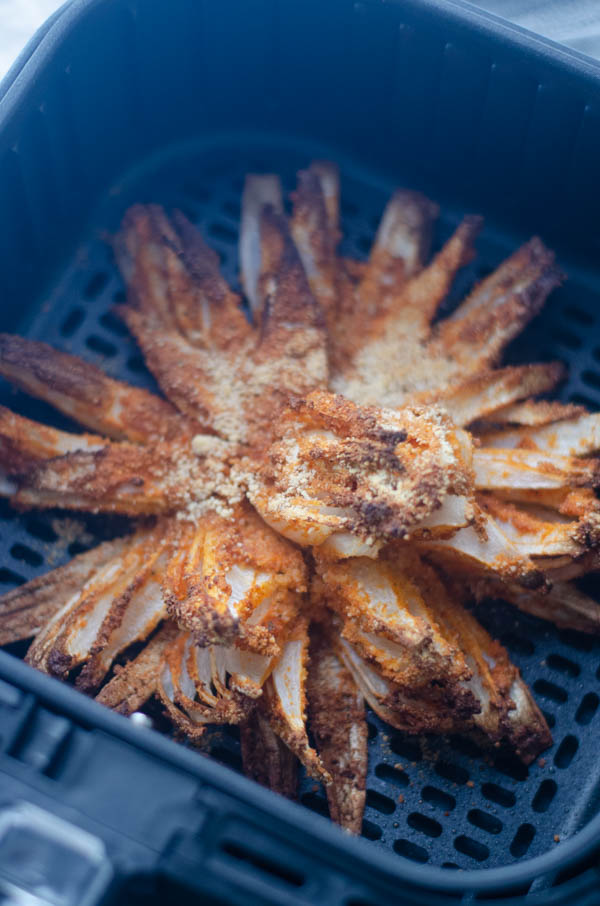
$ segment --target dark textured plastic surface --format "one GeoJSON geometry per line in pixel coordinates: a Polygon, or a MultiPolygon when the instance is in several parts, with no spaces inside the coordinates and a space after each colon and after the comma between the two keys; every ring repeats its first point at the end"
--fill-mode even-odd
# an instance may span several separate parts
{"type": "MultiPolygon", "coordinates": [[[[455,5],[333,2],[329,3],[228,2],[193,4],[75,2],[65,16],[56,48],[51,28],[0,103],[4,126],[0,141],[0,283],[4,283],[1,325],[80,353],[115,375],[143,385],[150,381],[135,346],[109,309],[123,291],[102,234],[113,229],[130,201],[157,201],[184,208],[222,255],[225,275],[235,283],[237,225],[243,173],[250,169],[277,169],[291,188],[293,172],[315,155],[332,157],[342,164],[346,252],[365,256],[387,193],[398,183],[423,188],[445,205],[438,243],[463,211],[483,211],[489,225],[479,244],[480,256],[453,292],[453,301],[533,230],[555,246],[570,279],[511,353],[514,359],[561,357],[571,368],[563,396],[597,408],[600,401],[599,275],[593,266],[599,239],[597,217],[600,190],[595,175],[599,83],[593,67],[532,40],[528,55],[505,38],[506,31],[455,5]],[[35,82],[27,69],[43,68],[43,77],[35,82]]],[[[489,869],[549,851],[565,852],[565,841],[597,811],[598,644],[498,606],[479,615],[508,646],[552,724],[556,745],[528,770],[500,759],[491,765],[462,741],[420,744],[390,731],[372,716],[369,791],[363,835],[376,842],[371,852],[389,850],[418,863],[489,869]]],[[[105,520],[55,521],[58,514],[17,516],[4,506],[0,524],[0,579],[6,588],[61,562],[80,545],[82,521],[91,538],[111,531],[105,520]]],[[[63,425],[48,409],[2,387],[2,401],[29,415],[63,425]]],[[[215,753],[234,766],[239,758],[233,733],[221,732],[215,740],[215,753]]],[[[301,802],[318,812],[324,808],[323,792],[304,782],[301,802]]],[[[454,887],[477,885],[476,877],[462,873],[454,887]]],[[[409,878],[407,863],[395,857],[393,870],[409,878]]],[[[527,865],[517,880],[528,888],[527,865]]]]}

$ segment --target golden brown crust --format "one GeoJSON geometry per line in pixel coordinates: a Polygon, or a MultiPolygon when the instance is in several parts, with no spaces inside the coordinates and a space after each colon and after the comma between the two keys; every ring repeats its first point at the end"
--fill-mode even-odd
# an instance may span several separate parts
{"type": "Polygon", "coordinates": [[[293,789],[296,762],[280,738],[316,778],[329,781],[331,813],[357,832],[364,803],[366,739],[362,696],[388,723],[407,732],[477,732],[493,745],[507,745],[527,762],[550,741],[549,730],[507,654],[460,604],[476,577],[505,583],[518,607],[553,615],[557,623],[596,629],[595,611],[567,580],[599,565],[600,507],[592,489],[600,479],[599,460],[580,458],[600,448],[599,418],[569,408],[517,401],[550,389],[563,373],[555,364],[493,370],[505,345],[523,328],[561,278],[552,255],[538,239],[531,240],[479,285],[451,316],[430,327],[458,269],[470,261],[481,220],[468,216],[428,267],[424,259],[437,206],[415,193],[398,192],[388,206],[367,264],[339,259],[339,179],[334,166],[318,161],[299,174],[290,224],[285,217],[279,180],[271,175],[248,178],[242,208],[241,263],[253,324],[220,274],[218,259],[183,215],[152,205],[131,208],[113,245],[129,292],[122,313],[170,402],[111,380],[96,369],[46,346],[0,335],[0,373],[103,433],[103,437],[67,435],[0,411],[1,491],[20,506],[57,505],[140,516],[167,513],[103,554],[96,554],[4,598],[4,630],[11,638],[45,619],[27,659],[60,677],[79,667],[78,687],[95,691],[131,642],[151,639],[146,650],[112,678],[100,699],[127,711],[155,692],[178,730],[199,741],[207,724],[242,723],[247,767],[273,787],[293,789]],[[315,641],[310,687],[313,726],[324,760],[312,749],[305,724],[308,639],[303,607],[312,566],[312,609],[329,612],[315,641]],[[529,419],[529,426],[490,435],[489,417],[529,419]],[[482,444],[455,425],[488,418],[482,444]],[[432,569],[425,558],[447,565],[449,576],[432,569]],[[180,623],[154,632],[167,615],[180,623]],[[272,527],[265,524],[245,500],[249,498],[272,527]],[[313,551],[301,552],[276,532],[313,551]],[[326,392],[330,382],[344,397],[326,392]]]}
{"type": "Polygon", "coordinates": [[[331,209],[333,202],[329,200],[329,208],[318,167],[312,166],[307,170],[299,172],[296,191],[292,194],[293,206],[293,213],[290,224],[291,235],[297,248],[312,291],[320,306],[330,327],[336,316],[339,307],[338,290],[338,267],[336,257],[336,248],[339,236],[336,225],[337,213],[331,209]]]}
{"type": "Polygon", "coordinates": [[[131,386],[110,378],[97,367],[79,358],[57,350],[46,344],[7,334],[0,334],[0,374],[22,389],[50,403],[85,426],[115,439],[128,439],[137,443],[155,442],[157,438],[170,440],[178,438],[194,429],[166,401],[142,389],[131,386]]]}
{"type": "Polygon", "coordinates": [[[115,666],[113,678],[100,690],[95,700],[120,713],[128,715],[139,709],[155,694],[158,685],[159,673],[165,647],[175,638],[179,631],[175,624],[166,622],[152,638],[137,656],[125,664],[115,666]]]}
{"type": "Polygon", "coordinates": [[[306,568],[300,553],[265,524],[248,505],[237,507],[232,517],[224,518],[214,513],[205,516],[198,524],[185,526],[176,552],[165,573],[164,590],[170,614],[183,627],[189,629],[200,644],[227,643],[239,637],[248,649],[270,656],[279,654],[279,646],[298,610],[298,597],[306,588],[306,568]]]}
{"type": "Polygon", "coordinates": [[[17,475],[29,471],[37,464],[69,452],[80,450],[96,450],[104,446],[106,442],[101,436],[86,434],[69,434],[20,416],[0,405],[0,464],[8,475],[17,475]]]}
{"type": "Polygon", "coordinates": [[[0,597],[0,646],[35,635],[67,602],[85,583],[96,570],[115,554],[119,553],[123,546],[123,541],[118,539],[100,545],[75,557],[65,565],[25,583],[0,597]]]}
{"type": "MultiPolygon", "coordinates": [[[[495,412],[508,401],[519,399],[530,394],[546,393],[553,389],[565,376],[565,369],[562,363],[545,363],[537,365],[511,366],[493,371],[486,371],[439,389],[415,395],[415,403],[441,405],[448,413],[455,424],[463,426],[485,417],[495,418],[495,412]]],[[[489,446],[494,446],[484,438],[483,442],[489,446]]]]}
{"type": "Polygon", "coordinates": [[[364,701],[349,672],[331,649],[329,641],[314,626],[311,632],[310,659],[307,686],[307,692],[310,726],[323,764],[332,777],[332,783],[326,788],[331,818],[351,833],[360,834],[366,794],[367,756],[367,728],[364,701]]]}
{"type": "Polygon", "coordinates": [[[264,518],[286,536],[305,544],[321,544],[334,533],[356,535],[364,541],[405,536],[408,531],[440,507],[447,493],[467,493],[470,485],[468,437],[454,427],[447,417],[438,411],[413,408],[395,412],[374,407],[359,407],[342,397],[316,390],[305,398],[292,402],[278,422],[277,433],[281,439],[272,445],[256,480],[250,483],[250,498],[264,518]]]}
{"type": "Polygon", "coordinates": [[[268,721],[260,709],[256,708],[240,726],[240,739],[244,774],[256,782],[279,794],[291,799],[297,798],[298,784],[298,759],[273,731],[268,721]]]}
{"type": "Polygon", "coordinates": [[[327,784],[331,782],[331,776],[316,751],[311,747],[306,730],[306,682],[309,653],[308,621],[301,616],[290,633],[280,656],[264,686],[263,695],[258,703],[274,731],[303,764],[310,776],[327,784]]]}

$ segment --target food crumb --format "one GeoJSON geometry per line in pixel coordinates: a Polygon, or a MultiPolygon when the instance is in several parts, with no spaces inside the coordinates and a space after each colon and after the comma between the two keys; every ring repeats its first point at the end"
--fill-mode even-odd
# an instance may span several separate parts
{"type": "Polygon", "coordinates": [[[474,781],[470,780],[469,779],[466,783],[467,786],[471,788],[474,788],[474,781]]]}
{"type": "Polygon", "coordinates": [[[401,763],[396,763],[395,765],[394,763],[394,768],[397,770],[403,770],[403,764],[401,763]]]}
{"type": "Polygon", "coordinates": [[[445,817],[449,817],[449,811],[445,811],[444,814],[445,817]]]}
{"type": "Polygon", "coordinates": [[[555,834],[553,838],[555,843],[561,842],[560,841],[560,836],[557,834],[555,834]]]}
{"type": "Polygon", "coordinates": [[[538,764],[540,768],[544,768],[546,764],[546,759],[542,757],[538,759],[538,764]]]}
{"type": "Polygon", "coordinates": [[[401,793],[398,797],[397,801],[401,804],[404,802],[404,797],[401,793]]]}

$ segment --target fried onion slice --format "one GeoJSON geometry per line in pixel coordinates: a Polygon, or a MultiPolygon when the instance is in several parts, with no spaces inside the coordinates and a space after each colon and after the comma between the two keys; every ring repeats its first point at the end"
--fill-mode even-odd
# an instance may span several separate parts
{"type": "Polygon", "coordinates": [[[477,499],[483,509],[492,516],[495,522],[517,548],[530,557],[554,557],[567,555],[574,558],[581,556],[588,548],[600,546],[600,505],[589,509],[577,522],[546,508],[530,504],[519,506],[503,501],[491,494],[480,494],[477,499]]]}
{"type": "Polygon", "coordinates": [[[279,213],[283,211],[283,198],[279,178],[272,174],[250,174],[246,177],[241,207],[242,211],[239,244],[239,254],[241,278],[245,294],[254,315],[259,315],[265,300],[259,290],[259,284],[262,268],[261,227],[261,215],[266,206],[279,213]]]}
{"type": "Polygon", "coordinates": [[[42,463],[17,479],[18,489],[12,500],[17,507],[58,507],[95,512],[112,512],[133,516],[169,513],[175,510],[194,512],[213,496],[218,496],[220,487],[227,486],[229,469],[227,448],[216,438],[211,438],[203,456],[196,455],[191,442],[182,444],[159,442],[152,447],[122,442],[107,442],[99,450],[73,452],[42,463]]]}
{"type": "Polygon", "coordinates": [[[379,673],[375,667],[362,658],[347,640],[339,639],[335,644],[339,657],[353,678],[358,688],[370,706],[380,718],[391,726],[401,731],[414,734],[430,732],[435,733],[444,733],[459,732],[468,728],[464,721],[457,720],[450,706],[436,699],[430,700],[399,687],[379,673]]]}
{"type": "Polygon", "coordinates": [[[290,225],[291,234],[299,254],[312,291],[319,303],[329,323],[334,318],[339,306],[339,279],[336,249],[339,236],[338,229],[338,213],[339,179],[336,168],[331,165],[314,163],[307,170],[298,172],[297,188],[293,195],[294,210],[290,225]]]}
{"type": "Polygon", "coordinates": [[[3,472],[8,475],[16,475],[29,471],[38,464],[50,459],[75,451],[87,451],[91,452],[101,449],[107,442],[99,436],[87,434],[70,434],[20,416],[0,405],[0,462],[3,472]]]}
{"type": "Polygon", "coordinates": [[[262,469],[250,485],[249,497],[264,519],[286,537],[303,544],[321,545],[332,536],[357,536],[376,555],[379,543],[386,539],[403,536],[442,506],[448,494],[469,493],[469,461],[471,453],[468,436],[436,410],[406,409],[397,412],[371,407],[360,408],[340,397],[322,392],[315,392],[290,406],[282,415],[278,429],[279,440],[272,445],[262,469]]]}
{"type": "MultiPolygon", "coordinates": [[[[513,400],[517,400],[529,395],[550,392],[564,376],[564,366],[560,363],[544,363],[535,365],[512,366],[492,371],[487,371],[438,390],[426,392],[415,397],[415,402],[440,405],[446,410],[456,425],[464,426],[484,417],[495,418],[496,412],[513,400]]],[[[484,446],[496,446],[491,439],[483,435],[484,446]]]]}
{"type": "Polygon", "coordinates": [[[563,419],[539,426],[528,426],[484,433],[481,439],[485,447],[546,452],[550,454],[569,457],[578,456],[587,456],[600,450],[600,413],[583,413],[574,418],[563,419]]]}
{"type": "Polygon", "coordinates": [[[414,576],[420,565],[413,557],[402,550],[395,550],[390,557],[376,561],[366,558],[359,558],[332,563],[317,560],[317,568],[322,582],[314,585],[313,593],[341,615],[343,636],[348,639],[361,656],[375,665],[380,673],[402,689],[410,691],[428,686],[433,682],[453,701],[463,698],[458,687],[469,675],[469,670],[460,652],[440,630],[434,611],[422,594],[414,576]]]}
{"type": "MultiPolygon", "coordinates": [[[[390,330],[386,321],[332,378],[333,389],[362,404],[376,402],[380,405],[398,407],[414,400],[416,395],[444,388],[453,383],[481,373],[496,365],[504,348],[541,309],[548,293],[561,282],[562,276],[554,264],[554,257],[539,240],[533,239],[502,265],[463,302],[452,316],[438,323],[428,336],[419,337],[414,325],[401,320],[398,329],[390,330]]],[[[435,261],[405,289],[410,290],[412,283],[418,284],[434,266],[435,261]]]]}
{"type": "Polygon", "coordinates": [[[472,584],[472,588],[477,599],[495,598],[507,601],[523,611],[539,618],[550,621],[560,628],[569,629],[592,634],[600,634],[600,604],[577,587],[573,582],[557,581],[542,593],[526,589],[510,583],[488,578],[472,584]]]}
{"type": "Polygon", "coordinates": [[[254,699],[231,687],[228,674],[226,649],[216,647],[200,648],[194,642],[190,633],[182,632],[165,648],[158,681],[157,692],[169,715],[177,727],[192,739],[198,740],[202,737],[206,726],[210,724],[238,724],[245,720],[254,706],[254,699]]]}
{"type": "Polygon", "coordinates": [[[108,377],[102,370],[78,357],[59,351],[44,343],[8,334],[0,334],[0,374],[16,386],[30,394],[49,403],[84,426],[116,440],[129,440],[136,443],[154,443],[157,438],[168,440],[179,438],[192,428],[167,401],[141,388],[134,387],[108,377]]]}
{"type": "Polygon", "coordinates": [[[473,463],[476,489],[499,490],[521,489],[534,490],[553,490],[565,487],[596,487],[600,485],[600,461],[596,459],[583,459],[567,455],[531,449],[511,449],[484,447],[474,450],[473,463]]]}
{"type": "Polygon", "coordinates": [[[279,647],[289,624],[297,615],[298,597],[306,588],[306,569],[301,554],[271,529],[247,506],[239,506],[231,517],[225,518],[215,513],[206,516],[196,524],[185,525],[181,541],[167,569],[164,586],[170,614],[183,627],[193,632],[195,639],[202,644],[228,643],[239,637],[251,651],[272,656],[279,653],[279,647]]]}
{"type": "Polygon", "coordinates": [[[331,782],[332,778],[317,753],[310,745],[306,728],[306,683],[309,641],[307,620],[301,617],[295,625],[271,674],[264,687],[264,695],[260,703],[274,731],[303,764],[310,776],[327,784],[331,782]]]}
{"type": "Polygon", "coordinates": [[[307,693],[310,725],[321,760],[333,779],[326,789],[331,819],[350,832],[358,835],[361,831],[366,795],[366,778],[368,765],[366,716],[363,697],[357,688],[351,674],[339,659],[328,640],[313,626],[311,630],[310,657],[307,685],[307,693]]]}
{"type": "Polygon", "coordinates": [[[298,788],[298,759],[274,732],[268,720],[259,708],[255,708],[247,719],[240,726],[241,753],[244,773],[256,782],[279,794],[291,799],[296,799],[298,788]]]}
{"type": "Polygon", "coordinates": [[[129,644],[150,634],[166,614],[155,572],[161,568],[161,557],[171,541],[169,524],[158,523],[153,529],[141,529],[123,545],[121,552],[104,563],[91,576],[80,591],[56,614],[54,619],[36,638],[27,655],[27,661],[37,668],[62,677],[94,655],[100,655],[85,667],[89,670],[87,686],[93,688],[95,679],[99,681],[109,668],[114,657],[129,644]]]}
{"type": "Polygon", "coordinates": [[[123,665],[117,665],[114,670],[114,675],[96,696],[96,701],[122,714],[129,715],[144,705],[157,692],[159,675],[165,647],[172,642],[179,632],[178,626],[166,621],[137,656],[123,665]]]}
{"type": "Polygon", "coordinates": [[[78,555],[66,564],[32,580],[12,590],[0,597],[0,645],[35,636],[54,616],[71,602],[75,603],[78,598],[82,587],[100,567],[123,551],[126,544],[125,539],[117,539],[99,545],[91,550],[78,555]]]}

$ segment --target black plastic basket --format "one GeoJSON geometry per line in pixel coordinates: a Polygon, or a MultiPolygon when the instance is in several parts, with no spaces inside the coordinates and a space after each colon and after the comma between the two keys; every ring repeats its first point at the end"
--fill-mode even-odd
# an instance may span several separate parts
{"type": "MultiPolygon", "coordinates": [[[[110,311],[124,290],[103,239],[132,201],[156,201],[183,208],[221,254],[227,278],[237,281],[236,245],[242,177],[247,170],[275,169],[290,188],[295,171],[315,156],[333,158],[342,165],[345,248],[364,257],[387,195],[398,183],[423,190],[443,204],[438,245],[464,211],[483,212],[487,219],[477,261],[460,279],[456,297],[532,232],[556,249],[569,280],[511,352],[512,359],[562,358],[570,367],[563,398],[600,405],[599,248],[600,65],[458,2],[363,0],[73,0],[42,29],[0,86],[0,326],[74,351],[133,383],[152,385],[134,344],[110,311]]],[[[395,733],[370,714],[370,766],[363,840],[351,840],[314,813],[327,810],[322,790],[303,780],[300,807],[273,796],[217,763],[123,719],[0,652],[0,874],[33,888],[63,862],[77,906],[113,895],[122,902],[152,902],[151,898],[204,894],[203,902],[367,905],[382,902],[429,903],[497,901],[537,903],[600,903],[594,849],[600,840],[600,762],[594,737],[600,720],[600,644],[498,605],[480,611],[481,620],[506,644],[547,715],[556,744],[530,769],[501,758],[491,761],[463,741],[424,742],[395,733]],[[2,834],[8,824],[24,835],[16,852],[2,834]],[[73,825],[89,832],[78,849],[68,834],[73,825]],[[22,856],[23,847],[37,854],[37,867],[22,856]]],[[[69,558],[78,542],[56,533],[55,514],[19,516],[3,505],[0,509],[0,587],[7,588],[69,558]]],[[[61,425],[53,412],[2,385],[0,399],[23,413],[61,425]]],[[[215,740],[214,757],[235,768],[240,764],[235,734],[223,730],[215,740]]],[[[85,528],[94,537],[112,531],[106,519],[88,518],[85,528]]]]}

